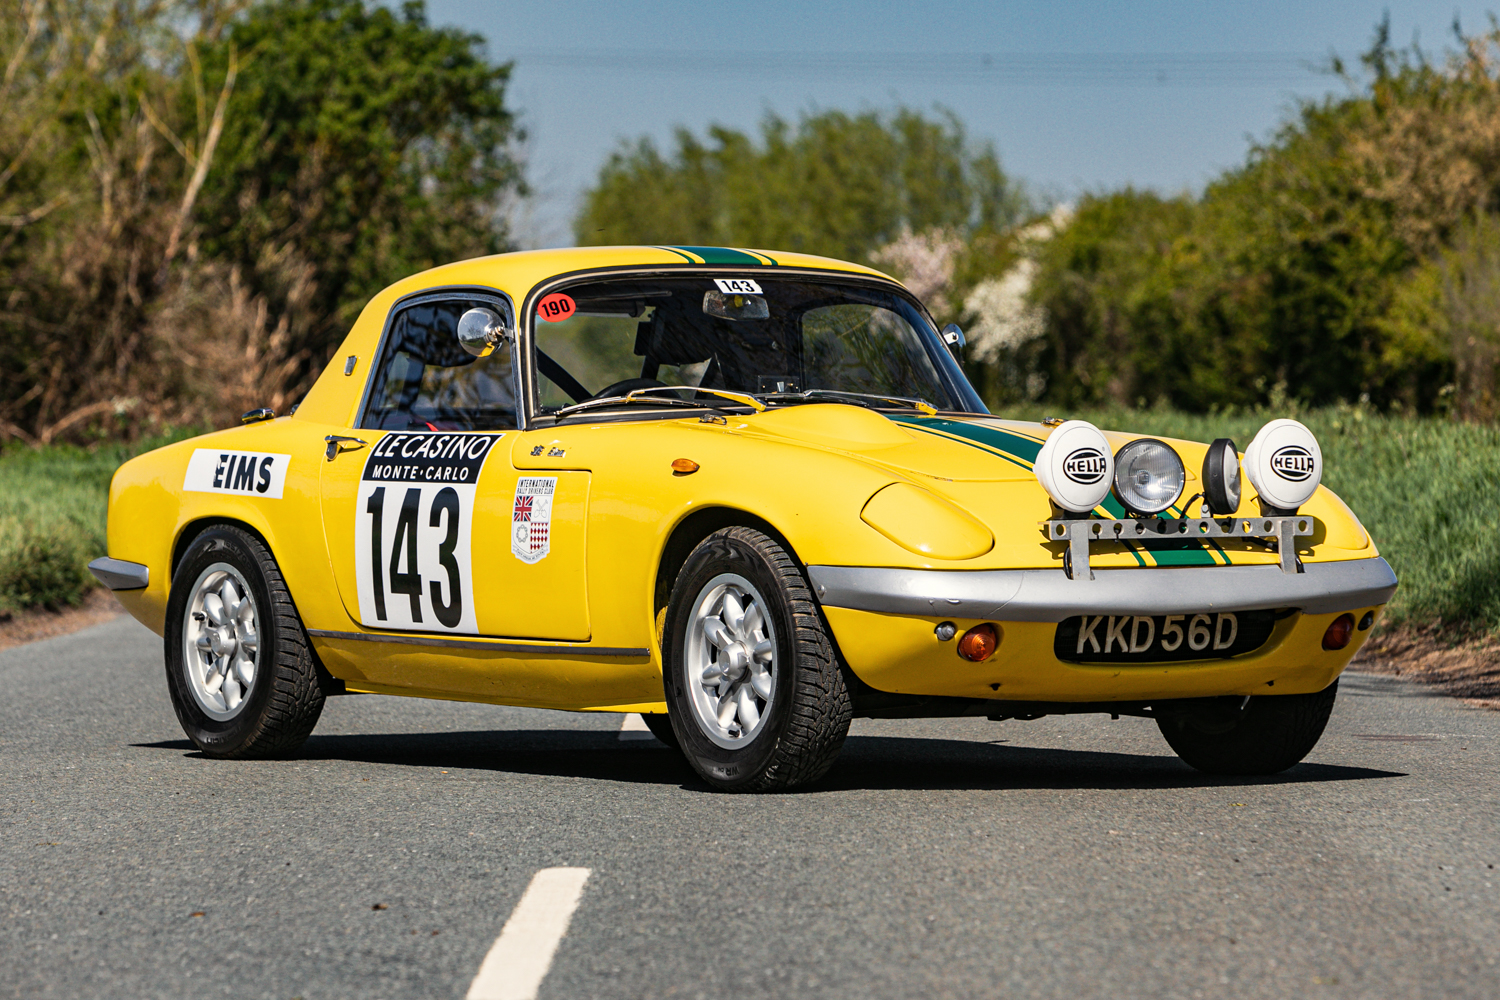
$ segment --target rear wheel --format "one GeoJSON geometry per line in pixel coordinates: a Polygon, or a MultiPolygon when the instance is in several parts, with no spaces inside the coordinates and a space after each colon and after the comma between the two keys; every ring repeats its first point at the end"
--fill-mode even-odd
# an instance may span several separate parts
{"type": "Polygon", "coordinates": [[[763,533],[744,526],[716,531],[694,549],[678,574],[666,613],[664,679],[671,723],[684,756],[707,782],[726,791],[765,791],[786,789],[815,780],[829,770],[842,745],[851,720],[851,703],[826,628],[802,571],[783,547],[763,533]]]}
{"type": "Polygon", "coordinates": [[[1249,698],[1242,708],[1226,699],[1212,699],[1199,706],[1188,705],[1157,717],[1158,725],[1169,745],[1183,761],[1201,772],[1224,775],[1267,775],[1281,772],[1300,762],[1318,742],[1330,717],[1338,687],[1337,680],[1322,692],[1296,695],[1257,696],[1249,698]]]}
{"type": "Polygon", "coordinates": [[[166,673],[173,706],[186,734],[200,750],[213,757],[261,758],[286,755],[300,747],[315,726],[324,703],[317,668],[304,631],[277,565],[263,543],[242,529],[218,525],[203,532],[187,549],[173,577],[166,618],[166,673]]]}

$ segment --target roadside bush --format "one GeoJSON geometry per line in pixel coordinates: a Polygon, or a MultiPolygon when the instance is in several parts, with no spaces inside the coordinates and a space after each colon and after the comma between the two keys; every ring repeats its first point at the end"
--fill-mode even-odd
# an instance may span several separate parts
{"type": "Polygon", "coordinates": [[[38,531],[18,532],[17,543],[0,552],[0,605],[12,609],[40,606],[53,608],[78,604],[93,582],[85,568],[87,557],[78,538],[54,527],[38,531]]]}
{"type": "Polygon", "coordinates": [[[228,420],[254,406],[283,410],[306,390],[368,296],[398,278],[443,262],[508,249],[505,203],[525,190],[512,146],[522,136],[506,99],[510,65],[491,63],[478,36],[429,24],[421,0],[391,6],[365,0],[70,0],[0,0],[0,361],[0,437],[36,445],[149,435],[176,424],[228,420]]]}
{"type": "Polygon", "coordinates": [[[86,569],[87,562],[107,552],[106,523],[108,489],[115,470],[131,456],[198,433],[200,429],[182,429],[132,445],[115,444],[86,449],[68,445],[43,448],[14,447],[0,453],[0,610],[18,610],[41,605],[76,605],[96,583],[86,569]]]}
{"type": "Polygon", "coordinates": [[[1492,419],[1500,412],[1500,365],[1494,319],[1500,266],[1500,27],[1460,39],[1461,49],[1438,61],[1417,50],[1395,51],[1382,24],[1358,77],[1333,64],[1351,88],[1349,94],[1305,102],[1243,164],[1212,181],[1200,197],[1169,198],[1128,190],[1084,196],[1070,226],[1038,250],[1031,300],[1046,316],[1045,348],[1024,359],[1054,405],[1152,405],[1160,401],[1195,412],[1266,403],[1276,385],[1306,406],[1367,400],[1380,409],[1492,419]]]}

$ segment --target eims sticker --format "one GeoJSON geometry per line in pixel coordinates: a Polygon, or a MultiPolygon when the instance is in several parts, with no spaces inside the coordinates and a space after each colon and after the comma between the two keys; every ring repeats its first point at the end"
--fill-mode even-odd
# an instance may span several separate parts
{"type": "Polygon", "coordinates": [[[281,499],[290,455],[213,449],[196,449],[190,458],[184,479],[183,490],[189,491],[281,499]]]}
{"type": "Polygon", "coordinates": [[[535,564],[550,553],[550,534],[553,501],[558,477],[522,477],[518,481],[514,497],[512,516],[512,553],[526,564],[535,564]]]}
{"type": "Polygon", "coordinates": [[[502,434],[388,433],[367,457],[357,496],[355,540],[356,574],[361,623],[369,627],[476,634],[478,630],[474,609],[470,536],[477,483],[485,460],[502,434]]]}

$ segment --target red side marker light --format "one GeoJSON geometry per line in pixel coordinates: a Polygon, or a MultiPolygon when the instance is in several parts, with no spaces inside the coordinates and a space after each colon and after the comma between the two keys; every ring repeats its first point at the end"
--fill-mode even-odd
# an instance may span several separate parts
{"type": "Polygon", "coordinates": [[[1345,613],[1341,615],[1332,622],[1325,633],[1322,642],[1323,650],[1336,651],[1345,648],[1351,640],[1355,627],[1355,620],[1352,614],[1345,613]]]}
{"type": "Polygon", "coordinates": [[[998,648],[999,636],[997,629],[993,625],[986,623],[971,628],[960,639],[957,647],[960,656],[972,662],[982,662],[991,657],[998,648]]]}

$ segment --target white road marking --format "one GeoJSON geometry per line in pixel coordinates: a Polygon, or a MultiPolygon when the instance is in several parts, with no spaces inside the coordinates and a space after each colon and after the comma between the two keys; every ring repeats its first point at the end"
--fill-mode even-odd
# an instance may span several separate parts
{"type": "Polygon", "coordinates": [[[637,713],[628,713],[624,717],[618,738],[623,741],[636,740],[646,740],[655,739],[641,715],[637,713]]]}
{"type": "Polygon", "coordinates": [[[466,995],[466,1000],[534,1000],[578,904],[585,884],[591,873],[587,868],[557,867],[537,872],[486,956],[466,995]]]}

